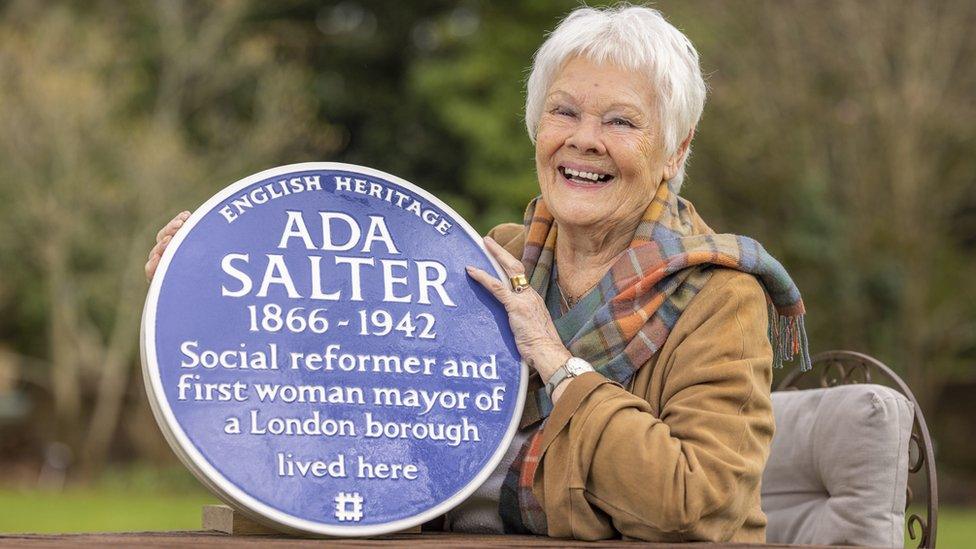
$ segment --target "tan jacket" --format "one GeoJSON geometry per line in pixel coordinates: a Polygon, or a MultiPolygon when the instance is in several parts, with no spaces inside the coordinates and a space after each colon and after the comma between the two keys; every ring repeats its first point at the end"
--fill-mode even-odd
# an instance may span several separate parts
{"type": "MultiPolygon", "coordinates": [[[[768,319],[764,291],[754,276],[730,269],[716,267],[713,275],[684,311],[661,350],[636,373],[626,390],[597,373],[588,373],[570,382],[551,414],[543,435],[543,457],[532,489],[546,512],[549,536],[590,540],[624,537],[655,541],[701,540],[764,543],[766,518],[760,507],[760,482],[774,430],[770,393],[772,350],[767,335],[768,319]]],[[[522,225],[504,224],[488,233],[516,257],[521,257],[525,237],[522,225]]],[[[538,375],[530,388],[539,387],[538,375]]]]}

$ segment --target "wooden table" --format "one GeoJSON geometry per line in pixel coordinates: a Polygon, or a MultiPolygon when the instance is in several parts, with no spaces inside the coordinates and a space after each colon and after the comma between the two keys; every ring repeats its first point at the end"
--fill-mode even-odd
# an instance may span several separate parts
{"type": "Polygon", "coordinates": [[[765,545],[693,543],[647,543],[620,541],[583,542],[531,536],[506,536],[451,534],[447,533],[400,534],[367,539],[298,539],[275,535],[232,536],[224,533],[209,531],[186,531],[182,532],[141,532],[125,533],[44,535],[36,534],[0,535],[0,547],[84,547],[89,548],[105,546],[146,547],[286,547],[290,548],[305,547],[439,547],[443,548],[506,547],[629,547],[641,546],[655,548],[682,549],[693,547],[726,548],[760,547],[767,548],[811,548],[820,546],[783,545],[779,544],[765,545]]]}

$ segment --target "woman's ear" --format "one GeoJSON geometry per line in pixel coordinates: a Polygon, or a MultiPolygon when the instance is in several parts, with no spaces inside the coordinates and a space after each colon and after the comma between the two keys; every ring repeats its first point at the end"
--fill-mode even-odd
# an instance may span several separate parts
{"type": "Polygon", "coordinates": [[[669,180],[675,177],[678,173],[679,169],[687,154],[690,148],[690,144],[695,134],[695,126],[689,132],[676,151],[667,161],[665,167],[664,180],[669,180]]]}

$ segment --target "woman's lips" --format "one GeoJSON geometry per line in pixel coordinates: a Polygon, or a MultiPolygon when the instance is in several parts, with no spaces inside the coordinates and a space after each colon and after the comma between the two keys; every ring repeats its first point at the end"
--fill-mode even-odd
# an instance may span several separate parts
{"type": "Polygon", "coordinates": [[[608,186],[616,177],[610,176],[604,181],[594,181],[587,179],[583,179],[571,176],[567,172],[564,167],[560,166],[556,171],[559,179],[566,184],[571,187],[585,190],[594,191],[600,190],[608,186]]]}

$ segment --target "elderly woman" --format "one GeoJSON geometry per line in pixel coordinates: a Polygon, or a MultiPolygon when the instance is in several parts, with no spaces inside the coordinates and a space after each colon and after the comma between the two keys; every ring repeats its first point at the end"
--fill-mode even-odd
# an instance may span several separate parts
{"type": "Polygon", "coordinates": [[[508,224],[494,228],[484,241],[512,281],[501,281],[474,267],[467,271],[505,306],[521,355],[536,373],[518,439],[509,452],[510,470],[497,473],[474,497],[447,516],[447,526],[455,530],[477,528],[592,540],[622,536],[661,541],[700,540],[763,543],[766,520],[760,506],[760,481],[773,434],[770,386],[773,362],[800,350],[806,359],[800,295],[781,266],[754,241],[732,235],[716,235],[678,193],[706,90],[694,46],[656,11],[636,6],[599,10],[584,8],[572,12],[537,51],[527,90],[526,125],[535,145],[535,160],[541,195],[528,205],[524,225],[508,224]],[[498,520],[491,521],[492,500],[498,500],[498,520]]]}
{"type": "MultiPolygon", "coordinates": [[[[536,53],[527,91],[526,125],[535,145],[535,160],[541,195],[529,204],[523,224],[505,224],[494,228],[484,242],[511,279],[501,281],[474,267],[467,272],[504,304],[521,356],[534,370],[520,430],[501,466],[471,498],[445,516],[444,527],[454,531],[525,533],[591,540],[621,537],[668,541],[703,540],[762,543],[766,521],[760,506],[760,481],[774,430],[770,396],[771,367],[798,351],[807,362],[800,295],[783,268],[750,238],[715,234],[678,193],[706,91],[694,46],[656,10],[640,7],[577,9],[564,20],[536,53]]],[[[145,269],[150,277],[166,244],[188,215],[186,211],[161,231],[145,269]]]]}

